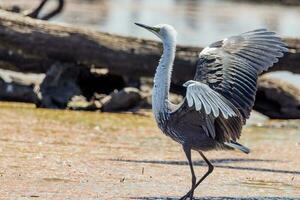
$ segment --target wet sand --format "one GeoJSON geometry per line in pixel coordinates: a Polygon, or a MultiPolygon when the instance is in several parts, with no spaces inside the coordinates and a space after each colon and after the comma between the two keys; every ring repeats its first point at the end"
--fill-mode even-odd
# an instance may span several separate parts
{"type": "MultiPolygon", "coordinates": [[[[179,145],[160,133],[156,127],[150,114],[146,112],[146,116],[127,114],[109,114],[39,109],[23,104],[0,103],[1,132],[0,137],[0,199],[164,199],[171,198],[177,199],[185,193],[190,188],[190,172],[184,155],[179,145]]],[[[285,199],[300,199],[300,134],[299,130],[300,121],[266,121],[258,126],[251,125],[245,128],[240,142],[251,148],[252,152],[248,155],[235,151],[228,151],[206,152],[207,157],[215,164],[215,170],[196,191],[195,196],[200,199],[285,199]]],[[[198,154],[194,152],[196,174],[200,177],[207,168],[198,154]]]]}

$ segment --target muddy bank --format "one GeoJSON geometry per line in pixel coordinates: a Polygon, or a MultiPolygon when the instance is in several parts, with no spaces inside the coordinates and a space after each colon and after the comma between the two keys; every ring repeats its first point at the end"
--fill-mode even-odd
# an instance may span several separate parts
{"type": "MultiPolygon", "coordinates": [[[[102,114],[98,113],[61,111],[34,108],[23,104],[14,104],[0,103],[1,132],[0,141],[1,152],[0,161],[0,199],[137,199],[165,199],[169,197],[176,199],[182,195],[190,188],[190,174],[188,165],[179,145],[162,135],[156,127],[150,114],[146,111],[145,116],[128,114],[102,114]]],[[[245,155],[235,151],[222,151],[205,153],[216,167],[214,172],[201,186],[196,193],[196,197],[208,199],[297,199],[300,195],[300,161],[299,156],[300,148],[299,121],[266,121],[257,125],[248,125],[243,132],[241,142],[252,149],[251,154],[245,155]]],[[[193,154],[195,160],[196,172],[199,177],[207,168],[197,154],[193,154]]]]}

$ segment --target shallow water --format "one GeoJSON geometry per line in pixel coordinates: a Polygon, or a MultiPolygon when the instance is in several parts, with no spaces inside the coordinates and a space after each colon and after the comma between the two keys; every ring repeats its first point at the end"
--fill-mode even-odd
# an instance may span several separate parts
{"type": "MultiPolygon", "coordinates": [[[[103,1],[93,1],[88,5],[86,1],[72,0],[72,4],[80,4],[80,9],[74,9],[66,7],[66,12],[55,19],[55,21],[79,24],[100,30],[125,35],[153,38],[154,37],[143,30],[137,28],[133,23],[138,22],[153,25],[160,23],[168,23],[173,25],[178,31],[178,42],[182,44],[198,46],[204,46],[224,37],[258,28],[264,27],[277,32],[283,36],[300,36],[300,28],[298,20],[300,17],[300,7],[290,7],[268,4],[234,3],[229,1],[213,0],[187,0],[183,1],[179,0],[125,0],[103,1]]],[[[66,2],[71,4],[70,0],[66,2]]]]}

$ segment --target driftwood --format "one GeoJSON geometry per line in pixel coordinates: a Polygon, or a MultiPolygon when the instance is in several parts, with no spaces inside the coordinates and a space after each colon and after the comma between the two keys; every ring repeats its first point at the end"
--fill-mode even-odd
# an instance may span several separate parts
{"type": "Polygon", "coordinates": [[[106,97],[102,99],[102,104],[101,110],[105,112],[124,111],[125,111],[132,108],[136,106],[141,102],[142,98],[140,91],[138,89],[129,87],[127,87],[123,89],[124,90],[114,92],[106,97]]]}
{"type": "MultiPolygon", "coordinates": [[[[161,45],[157,42],[131,38],[121,37],[103,33],[70,27],[56,25],[41,21],[22,17],[18,15],[0,11],[0,53],[0,60],[6,63],[0,67],[12,70],[24,72],[45,73],[56,61],[80,64],[89,67],[104,68],[108,68],[111,73],[122,75],[129,74],[133,77],[146,76],[152,76],[161,52],[161,45]]],[[[189,52],[185,47],[179,47],[178,55],[180,55],[175,64],[175,70],[174,81],[179,83],[182,78],[191,77],[193,72],[194,63],[198,50],[190,51],[194,48],[189,48],[189,52]],[[180,75],[178,78],[176,74],[180,75]]]]}
{"type": "Polygon", "coordinates": [[[56,16],[62,12],[65,4],[65,1],[63,0],[57,0],[57,7],[52,10],[48,11],[42,15],[41,14],[41,13],[45,6],[49,1],[50,0],[41,0],[40,4],[34,9],[30,10],[24,10],[20,7],[18,5],[14,5],[10,7],[0,7],[0,9],[15,13],[18,13],[22,15],[30,17],[35,19],[48,20],[56,16]]]}
{"type": "Polygon", "coordinates": [[[74,66],[74,64],[66,63],[56,63],[51,66],[51,68],[47,71],[45,79],[41,83],[39,92],[40,100],[35,104],[39,107],[48,108],[58,108],[62,109],[66,108],[68,104],[72,97],[82,95],[88,100],[89,100],[93,97],[95,93],[106,94],[110,94],[112,91],[124,88],[125,86],[125,82],[123,78],[119,76],[108,74],[102,74],[98,72],[92,72],[86,68],[81,66],[74,66]]]}
{"type": "Polygon", "coordinates": [[[37,105],[38,107],[49,108],[62,108],[60,109],[66,108],[68,103],[73,96],[80,95],[82,94],[80,88],[76,83],[78,79],[80,72],[80,68],[77,68],[70,64],[65,64],[57,63],[51,66],[50,70],[47,71],[46,76],[40,86],[40,92],[41,98],[37,105]]]}
{"type": "Polygon", "coordinates": [[[286,82],[279,79],[269,77],[266,75],[259,78],[258,91],[256,96],[256,100],[255,104],[254,109],[262,113],[263,113],[271,118],[284,119],[289,119],[293,118],[298,119],[300,118],[300,89],[286,82]]]}
{"type": "Polygon", "coordinates": [[[5,82],[1,77],[0,80],[0,100],[3,101],[25,102],[28,103],[36,103],[40,100],[39,99],[36,92],[35,94],[34,88],[34,85],[25,85],[13,82],[7,83],[9,82],[5,82]]]}
{"type": "MultiPolygon", "coordinates": [[[[45,73],[55,62],[64,62],[80,64],[89,68],[107,68],[112,73],[119,75],[124,75],[128,74],[132,77],[148,76],[152,76],[161,54],[161,43],[154,41],[125,37],[78,28],[53,24],[43,21],[27,18],[20,15],[4,11],[0,11],[0,52],[1,68],[24,72],[45,73]]],[[[174,73],[172,82],[176,84],[180,84],[185,81],[192,78],[195,70],[195,62],[199,53],[201,48],[178,46],[176,58],[174,65],[174,73]]],[[[296,39],[283,39],[288,44],[290,51],[286,56],[277,63],[273,70],[287,70],[296,73],[300,73],[300,40],[296,39]]]]}
{"type": "Polygon", "coordinates": [[[0,70],[0,100],[3,101],[13,101],[22,102],[33,103],[35,104],[39,102],[38,93],[37,94],[38,84],[40,83],[44,76],[42,75],[32,75],[28,76],[20,73],[11,72],[13,71],[0,70]]]}
{"type": "Polygon", "coordinates": [[[44,20],[48,20],[52,18],[58,14],[62,12],[65,3],[64,0],[57,0],[57,7],[53,10],[47,13],[42,16],[40,14],[42,10],[49,1],[50,0],[41,0],[41,2],[36,9],[35,9],[27,14],[25,12],[25,15],[30,17],[32,18],[44,20]]]}

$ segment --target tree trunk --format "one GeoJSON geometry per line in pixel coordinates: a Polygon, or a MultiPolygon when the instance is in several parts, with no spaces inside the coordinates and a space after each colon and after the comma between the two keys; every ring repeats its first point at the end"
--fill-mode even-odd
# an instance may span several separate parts
{"type": "MultiPolygon", "coordinates": [[[[129,37],[125,37],[68,26],[58,25],[47,22],[33,19],[16,14],[4,11],[0,11],[0,52],[1,68],[24,72],[45,73],[55,62],[79,64],[91,68],[107,68],[112,73],[118,75],[129,75],[132,77],[149,76],[153,76],[154,71],[162,52],[162,48],[159,42],[129,37]]],[[[199,53],[202,48],[178,46],[174,66],[174,73],[172,79],[172,83],[179,84],[193,77],[195,69],[195,62],[199,53]]],[[[279,61],[272,70],[286,70],[300,74],[300,40],[296,39],[283,39],[288,45],[290,50],[284,58],[279,61]]]]}

